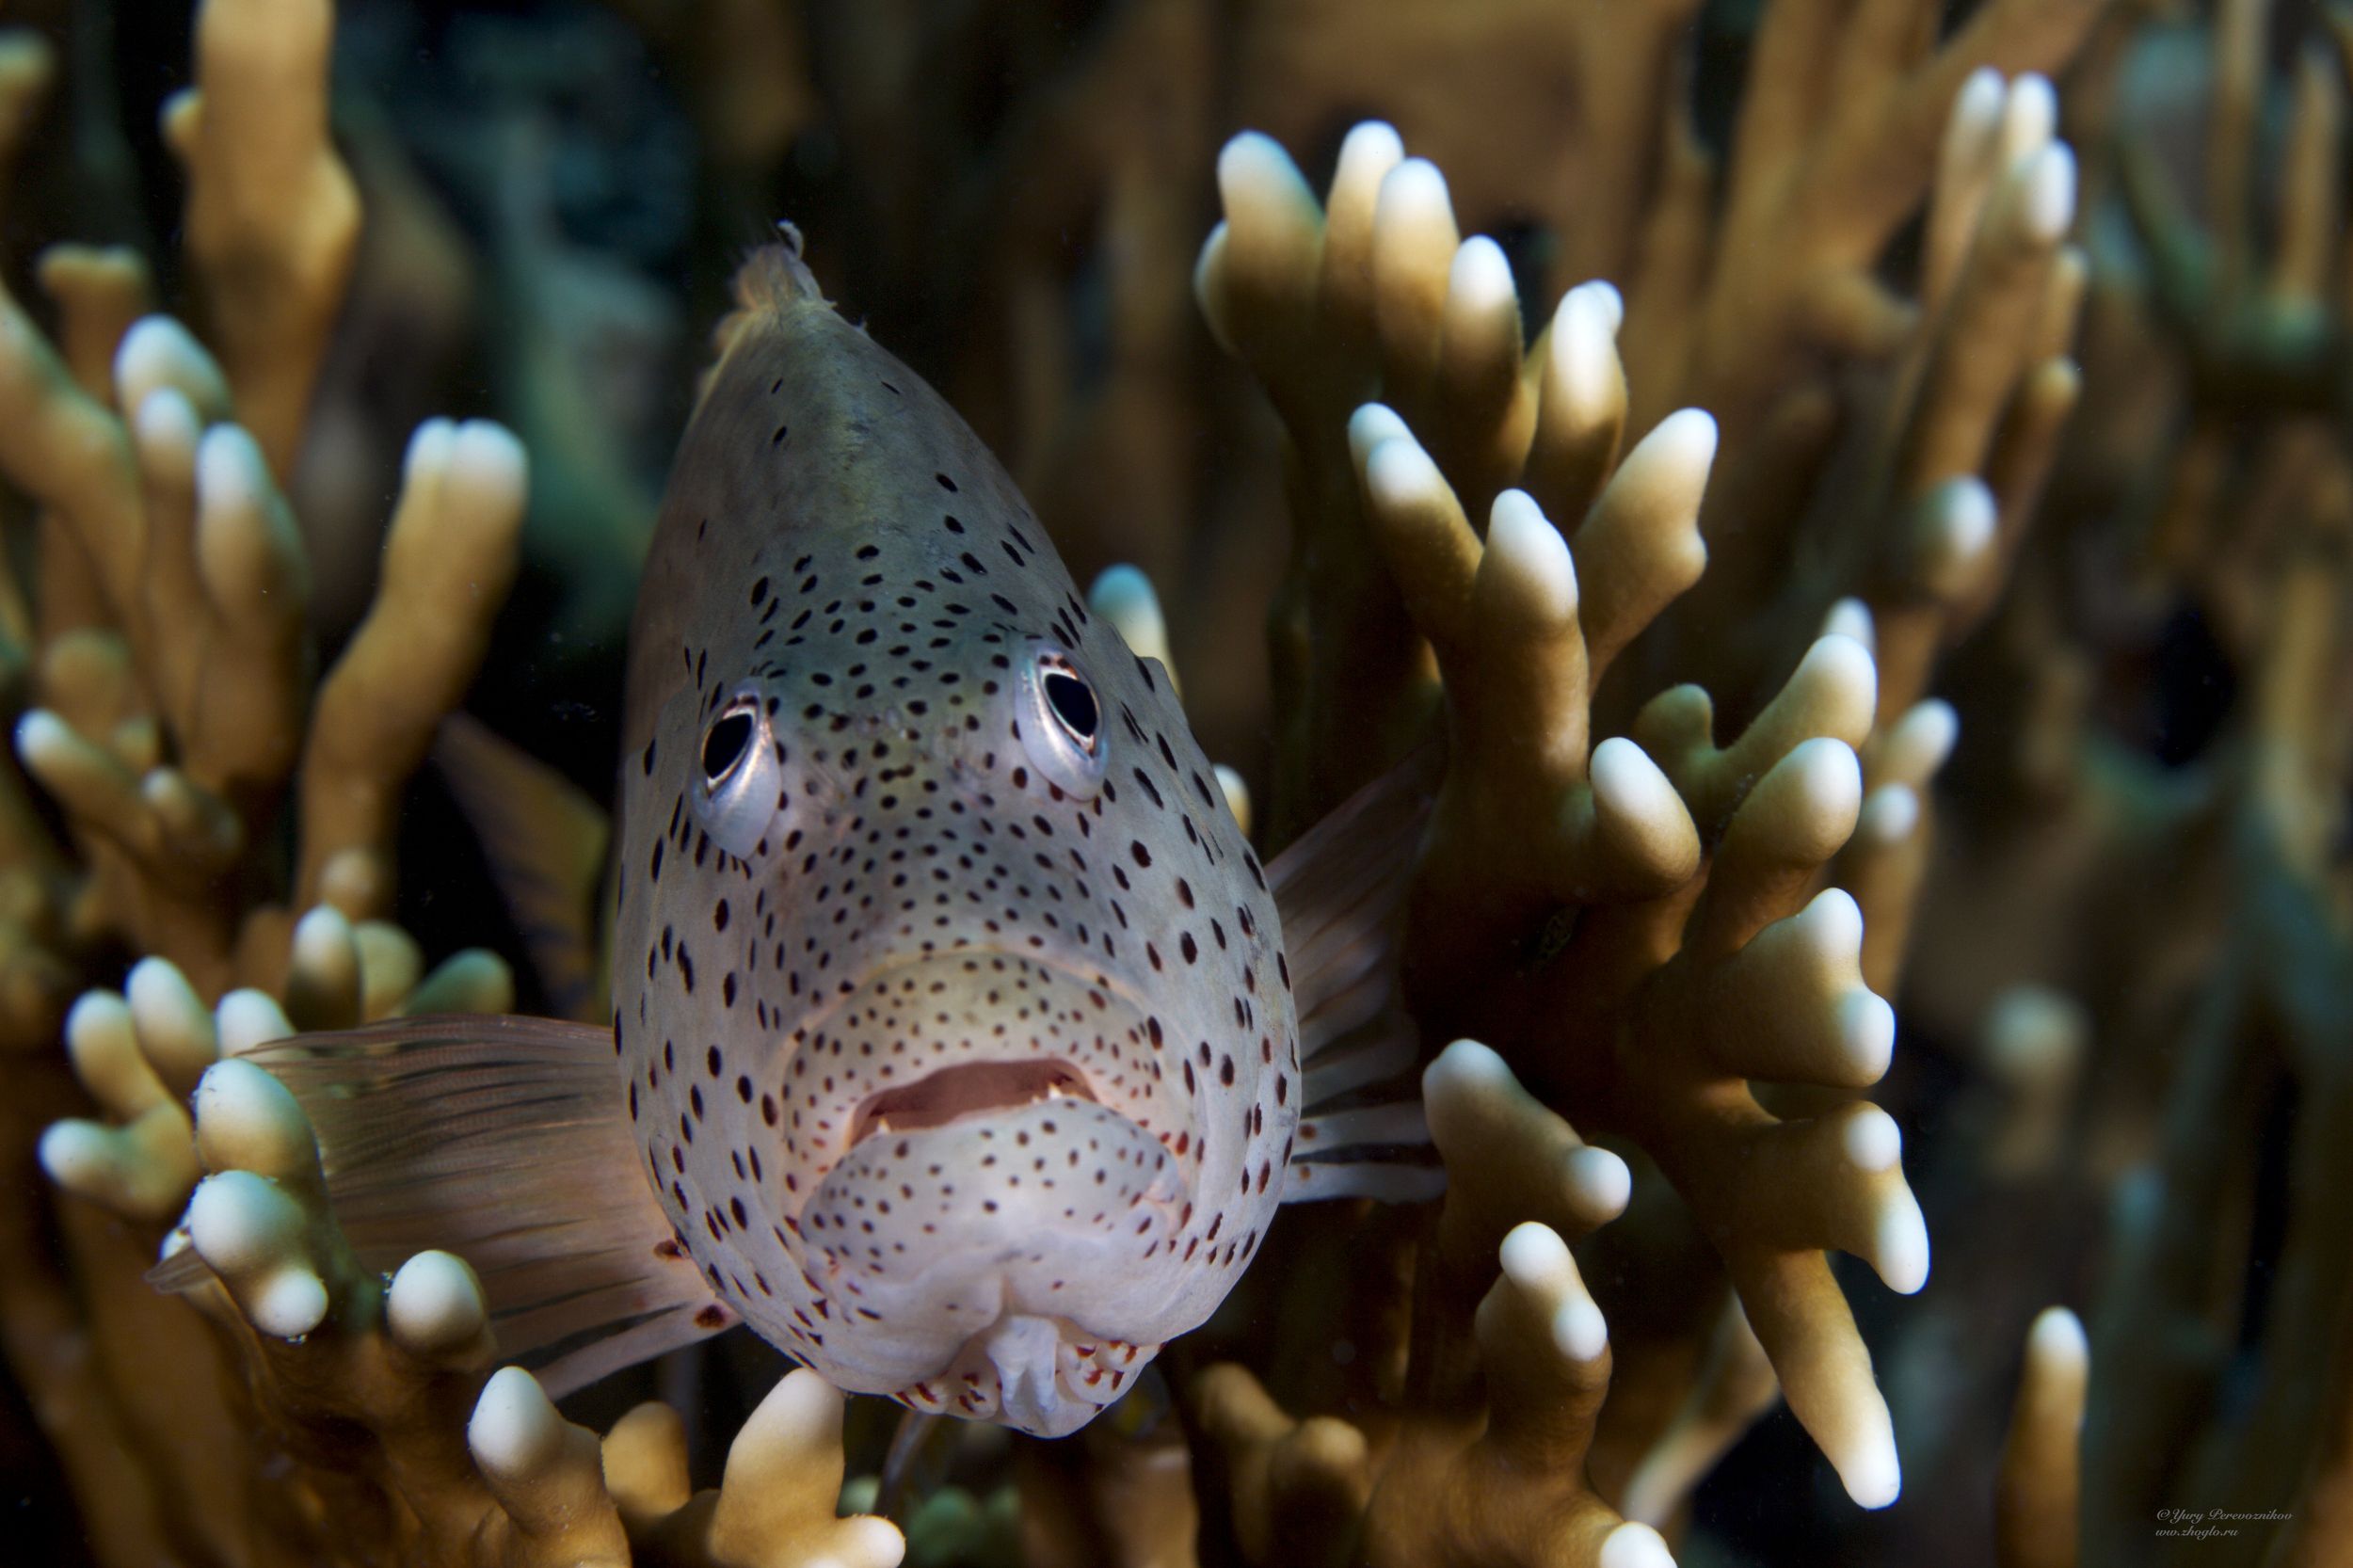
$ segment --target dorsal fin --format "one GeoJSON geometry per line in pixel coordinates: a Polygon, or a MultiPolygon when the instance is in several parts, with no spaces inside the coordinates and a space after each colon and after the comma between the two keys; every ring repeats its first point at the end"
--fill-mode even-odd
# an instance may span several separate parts
{"type": "Polygon", "coordinates": [[[704,373],[697,389],[696,407],[717,378],[718,369],[745,336],[747,328],[763,316],[804,303],[826,304],[825,295],[802,256],[802,237],[796,226],[788,221],[777,223],[778,238],[755,248],[738,267],[730,282],[734,307],[712,328],[712,365],[704,373]]]}

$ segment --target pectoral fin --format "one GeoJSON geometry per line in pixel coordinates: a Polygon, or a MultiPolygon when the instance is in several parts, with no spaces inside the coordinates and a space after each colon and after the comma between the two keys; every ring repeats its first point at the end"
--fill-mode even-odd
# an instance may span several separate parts
{"type": "Polygon", "coordinates": [[[1398,1000],[1397,944],[1401,908],[1444,767],[1444,751],[1434,744],[1423,746],[1386,775],[1357,792],[1279,856],[1267,871],[1280,914],[1300,1027],[1306,1112],[1286,1176],[1285,1202],[1367,1195],[1401,1203],[1434,1197],[1444,1187],[1444,1172],[1430,1160],[1417,1081],[1402,1076],[1417,1064],[1417,1032],[1398,1000]]]}
{"type": "MultiPolygon", "coordinates": [[[[422,1249],[444,1249],[466,1259],[482,1280],[501,1356],[533,1368],[552,1398],[733,1323],[676,1237],[638,1164],[608,1029],[534,1017],[452,1015],[399,1019],[354,1031],[297,1035],[244,1053],[291,1089],[315,1130],[335,1217],[364,1266],[389,1272],[422,1249]]],[[[192,1254],[161,1264],[153,1278],[169,1288],[192,1254]]]]}

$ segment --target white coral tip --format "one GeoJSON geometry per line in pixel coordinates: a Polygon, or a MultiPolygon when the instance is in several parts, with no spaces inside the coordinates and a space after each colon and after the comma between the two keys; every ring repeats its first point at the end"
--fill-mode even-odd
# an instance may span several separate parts
{"type": "Polygon", "coordinates": [[[2023,214],[2027,237],[2036,244],[2050,245],[2061,238],[2073,220],[2076,187],[2076,167],[2073,152],[2063,144],[2052,143],[2037,152],[2026,169],[2023,214]]]}
{"type": "Polygon", "coordinates": [[[2003,112],[2006,95],[2005,83],[1999,71],[1991,66],[1980,66],[1970,73],[1956,96],[1948,133],[1957,139],[1969,133],[1991,129],[1998,120],[2003,112]]]}
{"type": "Polygon", "coordinates": [[[1887,737],[1883,759],[1888,772],[1917,786],[1934,776],[1949,758],[1958,740],[1959,721],[1956,710],[1945,699],[1930,697],[1916,704],[1900,717],[1887,737]]]}
{"type": "Polygon", "coordinates": [[[1905,1295],[1917,1293],[1927,1283],[1930,1263],[1930,1246],[1924,1218],[1908,1188],[1899,1188],[1879,1219],[1871,1264],[1888,1288],[1905,1295]]]}
{"type": "Polygon", "coordinates": [[[64,719],[51,711],[39,708],[26,711],[18,722],[13,735],[17,754],[28,770],[39,776],[45,763],[54,763],[62,760],[78,747],[78,739],[64,719]]]}
{"type": "Polygon", "coordinates": [[[1597,414],[1609,403],[1615,390],[1611,372],[1616,354],[1614,339],[1623,307],[1616,291],[1605,283],[1587,283],[1565,293],[1556,310],[1549,344],[1553,385],[1575,410],[1597,414]]]}
{"type": "Polygon", "coordinates": [[[1613,337],[1622,326],[1625,312],[1623,296],[1614,285],[1604,280],[1590,280],[1565,291],[1556,315],[1572,314],[1597,322],[1605,332],[1613,337]]]}
{"type": "Polygon", "coordinates": [[[1532,1220],[1516,1224],[1500,1242],[1498,1257],[1502,1272],[1516,1287],[1527,1292],[1556,1286],[1574,1266],[1573,1258],[1561,1239],[1549,1227],[1532,1220]]]}
{"type": "Polygon", "coordinates": [[[1577,608],[1577,579],[1567,542],[1527,492],[1513,488],[1498,493],[1492,506],[1486,545],[1489,568],[1509,570],[1521,597],[1551,621],[1567,621],[1577,608]]]}
{"type": "Polygon", "coordinates": [[[470,420],[457,427],[452,440],[448,461],[448,480],[453,488],[452,502],[475,516],[496,518],[519,512],[524,502],[528,484],[528,461],[521,441],[503,425],[488,420],[470,420]]]}
{"type": "Polygon", "coordinates": [[[1445,480],[1432,459],[1411,437],[1385,440],[1371,449],[1365,461],[1364,483],[1369,495],[1376,506],[1388,512],[1412,509],[1448,493],[1445,480]]]}
{"type": "Polygon", "coordinates": [[[1499,1247],[1499,1262],[1507,1281],[1546,1317],[1549,1334],[1558,1352],[1577,1363],[1593,1360],[1608,1347],[1607,1323],[1583,1284],[1566,1244],[1555,1231],[1538,1222],[1526,1222],[1513,1228],[1499,1247]]]}
{"type": "Polygon", "coordinates": [[[1860,762],[1851,747],[1833,737],[1817,736],[1798,744],[1774,771],[1788,767],[1795,770],[1797,793],[1809,818],[1823,823],[1851,823],[1860,809],[1862,787],[1860,762]]]}
{"type": "Polygon", "coordinates": [[[325,1285],[318,1275],[304,1267],[281,1269],[268,1275],[247,1304],[247,1317],[257,1331],[293,1341],[314,1332],[325,1320],[328,1305],[325,1285]]]}
{"type": "Polygon", "coordinates": [[[1868,843],[1889,848],[1909,840],[1921,819],[1921,805],[1917,792],[1908,784],[1893,783],[1873,790],[1865,799],[1857,835],[1868,843]]]}
{"type": "Polygon", "coordinates": [[[1214,226],[1203,245],[1193,272],[1193,296],[1215,341],[1228,355],[1236,352],[1224,291],[1225,259],[1229,233],[1228,226],[1223,219],[1214,226]]]}
{"type": "Polygon", "coordinates": [[[1567,1182],[1579,1208],[1593,1214],[1613,1217],[1623,1212],[1631,1194],[1631,1172],[1623,1158],[1609,1150],[1589,1145],[1573,1150],[1565,1162],[1567,1182]]]}
{"type": "Polygon", "coordinates": [[[1425,1102],[1450,1097],[1459,1092],[1485,1086],[1514,1083],[1515,1080],[1500,1055],[1481,1042],[1464,1037],[1448,1045],[1423,1071],[1423,1091],[1425,1102]]]}
{"type": "Polygon", "coordinates": [[[70,1192],[88,1196],[110,1185],[122,1167],[116,1133],[100,1124],[81,1119],[66,1119],[51,1124],[40,1136],[37,1156],[43,1171],[54,1183],[70,1192]]]}
{"type": "Polygon", "coordinates": [[[1665,774],[1637,742],[1623,736],[1612,736],[1596,745],[1588,761],[1589,776],[1598,807],[1606,815],[1633,822],[1653,824],[1682,810],[1680,799],[1665,774]]]}
{"type": "Polygon", "coordinates": [[[1847,993],[1838,1003],[1840,1038],[1854,1078],[1865,1082],[1876,1082],[1890,1068],[1897,1033],[1896,1011],[1886,1000],[1860,986],[1847,993]]]}
{"type": "Polygon", "coordinates": [[[218,1051],[212,1016],[182,971],[167,959],[152,955],[138,962],[131,970],[124,988],[129,1007],[143,1052],[166,1077],[184,1085],[198,1078],[217,1059],[218,1051]]]}
{"type": "Polygon", "coordinates": [[[251,1064],[232,1059],[218,1062],[204,1071],[195,1092],[196,1133],[204,1162],[214,1170],[241,1169],[273,1175],[293,1173],[303,1164],[312,1146],[309,1124],[292,1094],[268,1072],[251,1064]]]}
{"type": "Polygon", "coordinates": [[[1901,1131],[1892,1117],[1875,1106],[1864,1105],[1849,1119],[1843,1130],[1843,1145],[1848,1161],[1860,1170],[1875,1173],[1892,1170],[1899,1164],[1902,1151],[1901,1131]]]}
{"type": "Polygon", "coordinates": [[[1237,184],[1255,187],[1266,181],[1296,176],[1296,167],[1281,144],[1265,133],[1246,129],[1232,136],[1220,151],[1216,164],[1216,175],[1222,189],[1237,184]]]}
{"type": "Polygon", "coordinates": [[[198,447],[196,477],[206,518],[248,517],[264,511],[274,489],[265,460],[254,438],[240,426],[222,423],[206,430],[198,447]]]}
{"type": "Polygon", "coordinates": [[[1241,773],[1227,764],[1213,764],[1213,773],[1227,808],[1245,835],[1251,830],[1251,797],[1248,784],[1241,773]]]}
{"type": "Polygon", "coordinates": [[[179,474],[182,483],[193,470],[201,434],[200,419],[188,398],[176,387],[163,385],[150,392],[135,406],[133,430],[142,466],[152,474],[160,470],[179,474]]]}
{"type": "Polygon", "coordinates": [[[2055,88],[2046,75],[2025,72],[2010,80],[2001,112],[2001,142],[2007,159],[2012,161],[2029,155],[2049,144],[2057,130],[2058,108],[2055,88]]]}
{"type": "Polygon", "coordinates": [[[2027,1357],[2047,1370],[2078,1370],[2088,1365],[2089,1348],[2086,1331],[2076,1314],[2064,1306],[2052,1306],[2039,1314],[2032,1324],[2027,1340],[2027,1357]]]}
{"type": "Polygon", "coordinates": [[[1719,431],[1716,420],[1702,408],[1689,408],[1669,414],[1641,441],[1625,460],[1629,465],[1641,460],[1661,464],[1679,474],[1694,491],[1704,486],[1718,448],[1719,431]]]}
{"type": "Polygon", "coordinates": [[[1841,1454],[1829,1455],[1850,1498],[1864,1509],[1876,1510],[1891,1506],[1900,1496],[1901,1469],[1891,1433],[1881,1431],[1841,1454]]]}
{"type": "Polygon", "coordinates": [[[1852,637],[1833,632],[1817,638],[1807,651],[1784,692],[1801,692],[1818,734],[1860,740],[1869,732],[1877,706],[1877,669],[1871,651],[1852,637]]]}
{"type": "Polygon", "coordinates": [[[1868,650],[1876,645],[1875,624],[1870,611],[1861,599],[1847,596],[1835,601],[1826,615],[1821,630],[1823,635],[1840,635],[1851,639],[1868,650]]]}
{"type": "Polygon", "coordinates": [[[386,1301],[387,1321],[395,1338],[409,1350],[429,1354],[464,1346],[482,1331],[487,1321],[487,1310],[480,1284],[472,1270],[461,1259],[446,1252],[429,1251],[412,1256],[393,1277],[386,1301]]]}
{"type": "Polygon", "coordinates": [[[184,326],[168,315],[152,314],[136,321],[122,337],[114,355],[113,373],[118,408],[136,414],[157,390],[171,388],[206,411],[216,415],[226,411],[230,400],[226,382],[216,362],[184,326]]]}
{"type": "Polygon", "coordinates": [[[424,421],[413,430],[404,454],[402,481],[404,488],[428,476],[436,476],[446,466],[456,435],[456,426],[451,420],[437,417],[424,421]]]}
{"type": "Polygon", "coordinates": [[[1411,431],[1402,419],[1385,404],[1368,403],[1359,407],[1350,417],[1347,431],[1352,461],[1360,472],[1365,470],[1374,450],[1385,442],[1393,440],[1412,441],[1411,431]]]}
{"type": "Polygon", "coordinates": [[[1421,233],[1450,230],[1453,222],[1448,184],[1440,168],[1427,158],[1408,158],[1400,162],[1384,177],[1376,204],[1376,230],[1421,233]]]}
{"type": "Polygon", "coordinates": [[[487,1472],[504,1479],[521,1479],[541,1468],[554,1457],[562,1439],[564,1422],[533,1375],[520,1367],[504,1367],[485,1383],[468,1427],[468,1445],[477,1463],[487,1472]]]}
{"type": "Polygon", "coordinates": [[[1449,309],[1482,317],[1508,308],[1516,310],[1516,288],[1508,260],[1500,245],[1486,235],[1474,235],[1458,246],[1449,271],[1448,299],[1449,309]]]}
{"type": "Polygon", "coordinates": [[[1675,1568],[1674,1560],[1663,1538],[1649,1525],[1627,1521],[1614,1528],[1604,1540],[1596,1559],[1597,1568],[1675,1568]]]}
{"type": "Polygon", "coordinates": [[[1379,120],[1365,120],[1355,125],[1344,136],[1339,152],[1334,184],[1341,184],[1348,174],[1363,168],[1377,168],[1384,173],[1404,158],[1401,137],[1391,124],[1379,120]]]}
{"type": "Polygon", "coordinates": [[[308,1267],[301,1249],[306,1222],[302,1208],[272,1180],[246,1170],[232,1170],[208,1177],[197,1187],[188,1208],[186,1222],[194,1246],[208,1265],[227,1280],[248,1282],[248,1316],[257,1329],[287,1339],[308,1334],[323,1320],[327,1305],[324,1286],[308,1267]]]}
{"type": "Polygon", "coordinates": [[[241,988],[224,995],[216,1009],[216,1027],[222,1057],[244,1055],[261,1046],[290,1037],[296,1032],[276,999],[258,989],[241,988]]]}

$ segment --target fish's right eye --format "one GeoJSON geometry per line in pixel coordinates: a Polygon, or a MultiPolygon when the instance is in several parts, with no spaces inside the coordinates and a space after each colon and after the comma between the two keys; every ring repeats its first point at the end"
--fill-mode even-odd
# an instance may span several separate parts
{"type": "Polygon", "coordinates": [[[723,781],[740,763],[750,744],[755,727],[752,710],[741,707],[722,714],[707,730],[703,741],[701,758],[707,784],[714,787],[723,781]]]}

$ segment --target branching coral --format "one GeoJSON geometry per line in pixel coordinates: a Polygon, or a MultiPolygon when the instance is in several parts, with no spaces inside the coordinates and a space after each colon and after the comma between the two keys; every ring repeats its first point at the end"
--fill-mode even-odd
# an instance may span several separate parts
{"type": "Polygon", "coordinates": [[[211,0],[198,11],[196,88],[177,96],[165,111],[164,133],[188,172],[187,246],[204,291],[208,323],[236,402],[273,474],[289,474],[330,333],[342,306],[360,222],[353,180],[328,136],[327,66],[334,16],[328,0],[285,5],[258,0],[211,0]]]}
{"type": "Polygon", "coordinates": [[[1591,1145],[1521,1087],[1493,1050],[1467,1039],[1451,1045],[1423,1075],[1433,1135],[1451,1174],[1418,1304],[1404,1407],[1367,1432],[1332,1416],[1291,1417],[1246,1369],[1228,1364],[1208,1368],[1192,1390],[1198,1432],[1230,1500],[1238,1544],[1250,1562],[1594,1563],[1622,1568],[1668,1561],[1663,1543],[1647,1526],[1625,1523],[1591,1488],[1584,1461],[1610,1369],[1606,1328],[1561,1236],[1581,1237],[1620,1213],[1627,1198],[1628,1174],[1619,1158],[1591,1145]],[[1481,1291],[1499,1255],[1504,1276],[1481,1291]],[[1562,1227],[1522,1217],[1534,1211],[1562,1227]]]}
{"type": "Polygon", "coordinates": [[[1856,969],[1862,927],[1850,900],[1833,892],[1798,916],[1811,884],[1853,828],[1861,796],[1853,747],[1868,735],[1876,698],[1870,659],[1850,638],[1825,638],[1737,743],[1716,748],[1705,695],[1683,687],[1647,707],[1630,738],[1591,742],[1592,696],[1613,656],[1700,573],[1696,519],[1716,430],[1697,411],[1671,417],[1617,463],[1625,382],[1614,353],[1615,298],[1606,288],[1572,291],[1524,371],[1516,304],[1493,245],[1457,241],[1434,169],[1400,159],[1393,136],[1376,127],[1354,134],[1323,219],[1280,152],[1246,138],[1229,148],[1224,172],[1230,217],[1205,252],[1201,290],[1222,335],[1262,366],[1296,427],[1352,365],[1374,365],[1433,428],[1433,456],[1386,405],[1366,405],[1348,423],[1364,520],[1446,685],[1451,748],[1407,924],[1407,990],[1420,1018],[1497,1040],[1549,1102],[1599,1129],[1625,1133],[1660,1162],[1726,1260],[1785,1387],[1859,1498],[1883,1504],[1897,1490],[1893,1448],[1865,1356],[1817,1249],[1827,1243],[1863,1254],[1904,1289],[1926,1276],[1926,1240],[1898,1171],[1894,1124],[1865,1106],[1784,1127],[1755,1104],[1741,1080],[1776,1078],[1860,1089],[1885,1070],[1893,1019],[1856,969]],[[1581,524],[1565,542],[1539,499],[1581,524]],[[1493,512],[1483,543],[1467,520],[1483,504],[1493,512]]]}

